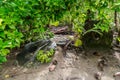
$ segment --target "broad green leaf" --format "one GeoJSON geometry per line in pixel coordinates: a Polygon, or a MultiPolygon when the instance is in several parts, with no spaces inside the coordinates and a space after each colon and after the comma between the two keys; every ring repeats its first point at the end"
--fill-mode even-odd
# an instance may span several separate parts
{"type": "Polygon", "coordinates": [[[9,41],[4,41],[3,46],[2,44],[2,48],[11,48],[13,45],[11,41],[12,40],[7,40],[9,41]]]}
{"type": "Polygon", "coordinates": [[[56,22],[51,22],[50,26],[51,25],[54,26],[58,26],[59,25],[59,21],[54,21],[56,22]]]}
{"type": "Polygon", "coordinates": [[[116,11],[120,12],[120,2],[116,3],[115,3],[113,7],[112,5],[112,10],[116,10],[116,11]]]}
{"type": "Polygon", "coordinates": [[[4,56],[0,56],[0,64],[2,64],[2,63],[7,61],[6,57],[4,56]]]}
{"type": "Polygon", "coordinates": [[[73,44],[77,47],[81,46],[82,45],[82,41],[78,39],[74,41],[76,42],[73,44]]]}
{"type": "Polygon", "coordinates": [[[5,36],[4,31],[0,31],[0,37],[4,39],[5,39],[6,35],[5,36]]]}
{"type": "Polygon", "coordinates": [[[0,51],[2,54],[0,55],[5,56],[9,53],[11,52],[7,49],[1,49],[0,51]]]}
{"type": "Polygon", "coordinates": [[[0,19],[0,27],[2,25],[3,19],[0,19]]]}
{"type": "Polygon", "coordinates": [[[9,28],[12,29],[16,29],[15,25],[10,25],[9,28]]]}
{"type": "Polygon", "coordinates": [[[120,37],[119,37],[117,39],[120,43],[120,37]]]}

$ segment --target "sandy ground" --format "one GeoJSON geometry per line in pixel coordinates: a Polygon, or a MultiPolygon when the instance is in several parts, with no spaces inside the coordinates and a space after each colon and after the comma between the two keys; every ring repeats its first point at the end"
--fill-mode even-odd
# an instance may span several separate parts
{"type": "MultiPolygon", "coordinates": [[[[12,58],[8,58],[8,62],[2,65],[2,69],[0,71],[0,80],[98,80],[94,78],[95,73],[101,73],[101,80],[116,80],[120,80],[120,77],[117,77],[116,79],[112,76],[117,72],[120,72],[120,63],[119,59],[115,58],[114,55],[115,54],[120,54],[119,52],[113,52],[112,50],[104,48],[90,48],[83,51],[78,51],[76,52],[74,48],[67,50],[67,54],[66,57],[62,57],[58,58],[59,60],[58,65],[56,67],[55,71],[49,72],[49,67],[50,63],[44,64],[42,64],[34,63],[34,65],[28,68],[16,65],[15,62],[16,61],[14,55],[12,58]],[[98,65],[98,61],[99,61],[102,56],[103,58],[103,56],[107,59],[106,62],[106,66],[103,67],[103,70],[105,71],[100,71],[97,65],[98,65]],[[97,54],[94,53],[98,52],[97,53],[97,54]]],[[[68,39],[66,35],[65,37],[62,35],[58,35],[53,39],[56,43],[59,40],[63,41],[67,39],[68,39]]],[[[62,54],[60,51],[59,54],[62,54]]],[[[16,52],[15,53],[16,55],[16,52]]]]}
{"type": "MultiPolygon", "coordinates": [[[[119,61],[115,58],[114,59],[113,52],[111,50],[91,49],[89,50],[88,50],[77,53],[77,55],[76,55],[74,50],[68,50],[67,53],[67,57],[65,58],[66,57],[61,58],[61,62],[59,62],[54,72],[49,72],[48,68],[50,63],[46,64],[42,64],[35,66],[34,66],[30,68],[22,68],[15,65],[13,63],[15,59],[11,59],[10,61],[3,65],[3,68],[0,73],[0,80],[97,80],[94,78],[94,74],[98,72],[100,72],[102,73],[102,77],[101,80],[115,80],[115,79],[113,76],[114,73],[119,72],[120,72],[120,65],[119,61]],[[107,66],[104,67],[104,71],[100,71],[97,66],[98,60],[103,56],[107,58],[107,66]],[[95,55],[92,53],[97,52],[99,53],[99,55],[95,55]]],[[[120,80],[120,77],[117,79],[116,80],[120,80]]]]}

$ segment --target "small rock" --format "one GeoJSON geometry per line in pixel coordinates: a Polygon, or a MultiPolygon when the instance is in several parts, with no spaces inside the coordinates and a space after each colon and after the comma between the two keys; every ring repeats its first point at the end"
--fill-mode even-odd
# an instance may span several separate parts
{"type": "Polygon", "coordinates": [[[27,72],[27,70],[29,69],[25,68],[23,69],[23,73],[27,72]]]}
{"type": "Polygon", "coordinates": [[[120,72],[116,72],[113,76],[113,77],[120,76],[120,72]]]}
{"type": "Polygon", "coordinates": [[[100,53],[95,51],[94,53],[93,51],[93,55],[98,56],[100,56],[100,53]]]}
{"type": "Polygon", "coordinates": [[[58,61],[57,60],[53,60],[52,63],[53,65],[57,65],[58,63],[58,61]]]}
{"type": "Polygon", "coordinates": [[[50,65],[49,70],[51,72],[55,70],[56,66],[57,65],[50,65]]]}
{"type": "Polygon", "coordinates": [[[97,66],[100,71],[104,71],[104,66],[102,62],[101,61],[97,63],[99,64],[97,66]]]}
{"type": "Polygon", "coordinates": [[[101,80],[102,73],[100,72],[98,72],[94,74],[95,79],[97,80],[101,80]]]}
{"type": "Polygon", "coordinates": [[[104,71],[104,67],[107,66],[107,59],[105,57],[101,57],[98,61],[98,65],[97,65],[99,70],[102,71],[104,71]]]}
{"type": "Polygon", "coordinates": [[[120,53],[119,52],[115,52],[114,55],[114,57],[118,59],[120,62],[120,53]]]}
{"type": "Polygon", "coordinates": [[[11,76],[7,74],[6,76],[5,74],[5,78],[9,78],[11,76]]]}
{"type": "Polygon", "coordinates": [[[12,68],[14,70],[17,68],[12,68]]]}

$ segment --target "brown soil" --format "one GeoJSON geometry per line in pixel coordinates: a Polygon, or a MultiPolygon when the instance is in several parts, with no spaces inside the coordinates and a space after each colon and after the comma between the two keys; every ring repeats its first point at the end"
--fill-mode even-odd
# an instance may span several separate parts
{"type": "MultiPolygon", "coordinates": [[[[42,64],[34,63],[34,66],[33,66],[29,68],[24,67],[20,66],[18,66],[15,64],[16,62],[15,56],[9,57],[7,62],[6,63],[2,65],[2,68],[0,72],[0,80],[96,80],[94,76],[95,76],[95,73],[101,73],[101,80],[120,80],[120,77],[117,78],[119,79],[114,79],[113,75],[117,72],[120,72],[120,63],[119,59],[115,58],[114,56],[114,52],[109,49],[103,48],[105,49],[95,48],[90,48],[83,51],[77,51],[77,54],[76,51],[74,49],[68,50],[65,52],[67,53],[66,57],[62,57],[58,58],[59,61],[54,71],[50,72],[49,71],[49,67],[50,63],[46,64],[42,64]],[[105,57],[106,59],[106,64],[107,65],[103,66],[103,71],[100,71],[97,65],[101,57],[105,57]]],[[[60,39],[55,39],[57,40],[61,40],[61,36],[60,39]]],[[[58,53],[61,54],[61,52],[58,53]]],[[[16,51],[15,53],[17,53],[16,51]]],[[[118,54],[120,54],[119,52],[118,54]]],[[[63,39],[63,36],[62,37],[63,39]]]]}

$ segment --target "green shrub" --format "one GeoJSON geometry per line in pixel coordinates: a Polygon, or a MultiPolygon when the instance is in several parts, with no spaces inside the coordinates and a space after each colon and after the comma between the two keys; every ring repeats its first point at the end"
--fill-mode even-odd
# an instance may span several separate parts
{"type": "MultiPolygon", "coordinates": [[[[19,47],[21,42],[27,41],[27,42],[36,40],[42,38],[52,37],[52,35],[49,31],[49,30],[44,27],[48,25],[56,25],[56,22],[58,22],[60,18],[61,18],[64,13],[68,8],[72,2],[61,0],[1,0],[0,3],[0,38],[1,42],[0,51],[0,63],[6,61],[6,55],[10,52],[9,50],[15,47],[19,47]],[[49,36],[46,36],[47,35],[49,36]]],[[[58,26],[60,24],[58,23],[57,23],[58,26]]]]}
{"type": "MultiPolygon", "coordinates": [[[[110,24],[111,23],[113,19],[111,15],[115,9],[116,10],[119,11],[119,4],[115,4],[115,6],[113,1],[99,0],[84,0],[86,1],[80,0],[1,0],[0,3],[0,44],[1,42],[0,51],[0,63],[6,61],[6,55],[10,52],[9,50],[15,47],[19,47],[21,42],[25,42],[26,41],[28,42],[43,38],[45,39],[46,38],[51,37],[53,36],[51,32],[47,29],[47,27],[53,25],[53,26],[57,26],[61,24],[70,24],[74,27],[72,29],[80,36],[79,39],[81,39],[81,37],[84,37],[84,33],[85,34],[92,31],[100,33],[104,32],[108,32],[111,29],[110,24]],[[100,20],[100,21],[92,30],[88,30],[86,31],[84,27],[85,20],[87,19],[87,10],[89,9],[91,10],[93,14],[91,15],[90,16],[92,20],[100,20]]],[[[76,43],[81,43],[80,40],[77,39],[76,43]]]]}
{"type": "Polygon", "coordinates": [[[55,50],[51,49],[48,51],[40,50],[38,54],[37,55],[37,60],[41,62],[42,63],[47,63],[51,61],[51,56],[53,56],[54,52],[54,51],[55,50]]]}

